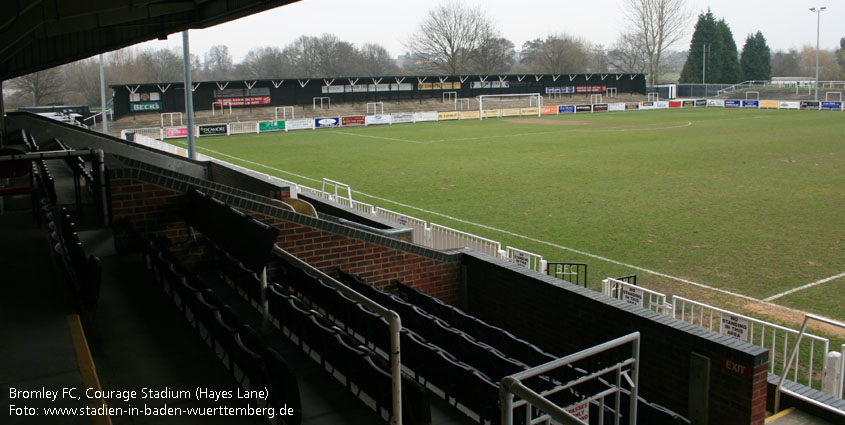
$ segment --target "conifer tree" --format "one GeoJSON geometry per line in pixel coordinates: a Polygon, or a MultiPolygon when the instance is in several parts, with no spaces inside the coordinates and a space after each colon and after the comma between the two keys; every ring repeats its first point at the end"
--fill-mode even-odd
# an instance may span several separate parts
{"type": "Polygon", "coordinates": [[[767,80],[771,79],[771,52],[762,33],[759,30],[756,34],[748,36],[742,51],[740,61],[743,77],[742,79],[746,81],[751,80],[767,80]]]}

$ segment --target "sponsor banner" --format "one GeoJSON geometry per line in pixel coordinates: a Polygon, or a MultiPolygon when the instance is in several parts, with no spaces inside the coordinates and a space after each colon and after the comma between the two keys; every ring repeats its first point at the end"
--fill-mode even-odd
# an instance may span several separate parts
{"type": "Polygon", "coordinates": [[[608,105],[608,111],[623,111],[627,108],[625,103],[611,103],[609,104],[608,105]]]}
{"type": "Polygon", "coordinates": [[[542,106],[541,108],[540,106],[540,111],[541,115],[548,115],[557,114],[558,112],[558,107],[556,106],[542,106]]]}
{"type": "Polygon", "coordinates": [[[608,104],[594,104],[592,109],[594,112],[601,111],[608,111],[608,104]]]}
{"type": "Polygon", "coordinates": [[[803,110],[818,110],[819,108],[820,102],[816,101],[801,101],[800,104],[800,109],[803,110]]]}
{"type": "Polygon", "coordinates": [[[323,118],[318,118],[314,119],[314,128],[329,128],[336,127],[340,126],[341,122],[340,117],[327,117],[323,118]]]}
{"type": "Polygon", "coordinates": [[[414,117],[415,122],[436,121],[438,120],[438,113],[435,111],[429,111],[425,112],[415,112],[414,117]]]}
{"type": "Polygon", "coordinates": [[[780,101],[779,104],[779,109],[799,109],[800,107],[800,102],[798,101],[780,101]]]}
{"type": "Polygon", "coordinates": [[[778,109],[779,107],[779,103],[778,101],[770,100],[761,100],[759,106],[760,108],[765,109],[778,109]]]}
{"type": "Polygon", "coordinates": [[[821,109],[824,110],[842,110],[842,102],[840,101],[822,101],[821,104],[821,109]]]}
{"type": "Polygon", "coordinates": [[[264,105],[271,105],[271,100],[270,96],[251,96],[249,97],[242,97],[220,98],[215,98],[215,102],[221,102],[222,105],[241,106],[264,105]]]}
{"type": "Polygon", "coordinates": [[[707,106],[707,100],[705,99],[697,99],[694,101],[695,107],[703,107],[707,106]]]}
{"type": "Polygon", "coordinates": [[[269,87],[258,87],[260,88],[248,89],[232,89],[214,90],[215,96],[217,98],[241,98],[247,96],[270,96],[270,91],[269,87]]]}
{"type": "Polygon", "coordinates": [[[375,125],[390,124],[392,123],[390,115],[385,114],[383,115],[366,115],[365,120],[367,125],[375,125]]]}
{"type": "Polygon", "coordinates": [[[450,112],[439,112],[438,115],[438,119],[439,121],[448,120],[456,120],[460,118],[460,113],[457,111],[454,111],[450,112]]]}
{"type": "Polygon", "coordinates": [[[559,106],[558,107],[558,113],[561,114],[575,113],[576,109],[575,105],[561,105],[559,106]]]}
{"type": "Polygon", "coordinates": [[[322,93],[325,94],[329,94],[342,93],[346,90],[344,90],[344,86],[340,85],[342,86],[322,86],[322,93]]]}
{"type": "Polygon", "coordinates": [[[498,118],[500,115],[500,110],[498,109],[487,109],[482,111],[482,114],[483,118],[498,118]]]}
{"type": "Polygon", "coordinates": [[[133,112],[158,111],[162,109],[161,101],[148,101],[145,102],[130,103],[130,111],[133,112]]]}
{"type": "Polygon", "coordinates": [[[314,120],[309,118],[303,119],[294,119],[285,121],[285,126],[286,130],[294,130],[313,129],[314,124],[314,120]]]}
{"type": "Polygon", "coordinates": [[[735,316],[731,314],[722,312],[720,315],[720,334],[727,335],[742,341],[748,341],[748,331],[749,329],[748,320],[744,318],[735,316]]]}
{"type": "Polygon", "coordinates": [[[737,108],[741,106],[741,102],[740,100],[726,99],[728,100],[724,100],[724,102],[723,106],[727,108],[737,108]]]}
{"type": "Polygon", "coordinates": [[[724,100],[718,99],[712,99],[707,101],[707,106],[710,107],[723,107],[726,105],[725,104],[724,100]]]}
{"type": "Polygon", "coordinates": [[[414,113],[392,113],[391,116],[392,123],[414,123],[414,113]]]}
{"type": "Polygon", "coordinates": [[[284,131],[286,127],[285,126],[285,121],[281,120],[276,121],[265,121],[259,122],[259,133],[261,132],[280,131],[284,131]]]}
{"type": "Polygon", "coordinates": [[[657,109],[667,109],[670,107],[668,101],[655,101],[654,104],[654,108],[657,109]]]}
{"type": "Polygon", "coordinates": [[[742,107],[745,108],[759,108],[759,101],[757,100],[743,100],[742,103],[742,107]]]}
{"type": "Polygon", "coordinates": [[[160,93],[156,92],[152,92],[150,93],[130,93],[130,102],[142,102],[157,101],[161,100],[160,97],[160,93]]]}
{"type": "Polygon", "coordinates": [[[460,118],[461,120],[470,119],[479,119],[480,117],[480,112],[476,110],[472,110],[474,111],[461,111],[460,114],[460,118]]]}
{"type": "Polygon", "coordinates": [[[208,125],[201,125],[197,126],[199,136],[225,135],[227,134],[228,124],[210,124],[208,125]]]}
{"type": "Polygon", "coordinates": [[[546,87],[545,90],[546,94],[568,94],[575,93],[575,86],[564,86],[562,87],[546,87]]]}
{"type": "Polygon", "coordinates": [[[526,116],[534,115],[538,115],[539,111],[539,107],[529,107],[527,108],[522,108],[521,111],[521,115],[526,116]]]}
{"type": "Polygon", "coordinates": [[[639,105],[639,109],[649,110],[651,109],[655,109],[654,102],[640,102],[639,105]]]}
{"type": "Polygon", "coordinates": [[[341,118],[341,123],[343,127],[350,126],[360,126],[366,124],[365,116],[345,116],[341,118]]]}
{"type": "Polygon", "coordinates": [[[625,110],[635,110],[640,109],[640,103],[636,102],[630,102],[624,104],[625,108],[625,110]]]}
{"type": "Polygon", "coordinates": [[[188,136],[187,127],[170,127],[165,129],[165,138],[183,138],[188,136]]]}
{"type": "Polygon", "coordinates": [[[605,85],[597,86],[599,85],[595,86],[579,86],[575,87],[575,92],[578,93],[603,93],[607,90],[605,85]]]}
{"type": "Polygon", "coordinates": [[[521,112],[520,108],[503,108],[501,111],[501,115],[502,117],[509,116],[520,116],[521,112]]]}
{"type": "Polygon", "coordinates": [[[668,107],[671,108],[678,108],[682,107],[682,102],[680,101],[669,101],[668,103],[668,107]]]}
{"type": "Polygon", "coordinates": [[[621,299],[625,302],[629,304],[638,306],[643,307],[644,294],[642,290],[632,287],[621,285],[619,289],[620,289],[621,293],[621,299]]]}
{"type": "Polygon", "coordinates": [[[691,108],[695,107],[695,101],[693,100],[683,100],[682,103],[682,107],[685,108],[691,108]]]}
{"type": "Polygon", "coordinates": [[[591,112],[592,110],[592,105],[576,105],[575,108],[576,108],[576,112],[580,113],[583,112],[591,112]]]}

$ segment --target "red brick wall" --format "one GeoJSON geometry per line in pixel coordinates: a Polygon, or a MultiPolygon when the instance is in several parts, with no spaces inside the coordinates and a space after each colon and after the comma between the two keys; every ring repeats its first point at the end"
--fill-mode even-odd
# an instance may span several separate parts
{"type": "MultiPolygon", "coordinates": [[[[281,247],[317,268],[327,273],[339,268],[380,287],[385,287],[395,280],[399,280],[451,303],[457,303],[459,294],[459,263],[436,260],[420,255],[304,225],[295,222],[242,210],[246,213],[281,230],[277,243],[281,247]]],[[[179,214],[179,199],[181,192],[133,179],[111,179],[112,192],[111,199],[114,223],[118,225],[124,223],[145,234],[160,235],[182,240],[190,235],[179,214]]],[[[118,232],[116,238],[126,237],[118,232]]]]}

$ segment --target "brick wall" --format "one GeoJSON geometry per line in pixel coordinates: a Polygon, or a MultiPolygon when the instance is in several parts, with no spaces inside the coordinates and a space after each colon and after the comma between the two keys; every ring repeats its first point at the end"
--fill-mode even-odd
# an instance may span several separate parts
{"type": "Polygon", "coordinates": [[[689,408],[690,358],[693,352],[710,359],[708,415],[712,424],[733,425],[764,424],[765,382],[768,363],[768,351],[605,296],[593,291],[522,269],[514,265],[468,253],[461,258],[466,270],[466,304],[469,312],[484,320],[502,327],[558,356],[567,355],[635,331],[641,332],[641,347],[640,396],[687,417],[689,408]]]}
{"type": "MultiPolygon", "coordinates": [[[[457,302],[459,283],[459,255],[443,253],[318,219],[297,214],[227,193],[222,187],[206,187],[201,189],[263,222],[279,228],[278,245],[312,265],[328,273],[340,268],[380,287],[386,287],[396,279],[450,302],[457,302]]],[[[160,235],[180,240],[191,236],[180,215],[180,198],[190,185],[172,176],[163,176],[145,172],[132,172],[124,171],[111,177],[111,200],[113,219],[116,226],[116,242],[119,247],[127,244],[129,239],[128,227],[145,234],[160,235]]]]}

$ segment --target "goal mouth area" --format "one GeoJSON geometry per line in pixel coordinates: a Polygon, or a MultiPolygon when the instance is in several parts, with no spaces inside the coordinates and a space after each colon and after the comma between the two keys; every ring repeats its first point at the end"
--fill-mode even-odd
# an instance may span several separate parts
{"type": "Polygon", "coordinates": [[[479,119],[484,119],[484,111],[487,110],[497,109],[498,110],[512,108],[526,108],[535,107],[538,109],[537,116],[540,117],[540,107],[543,105],[541,93],[522,93],[520,94],[496,94],[480,95],[476,96],[480,117],[479,119]]]}

